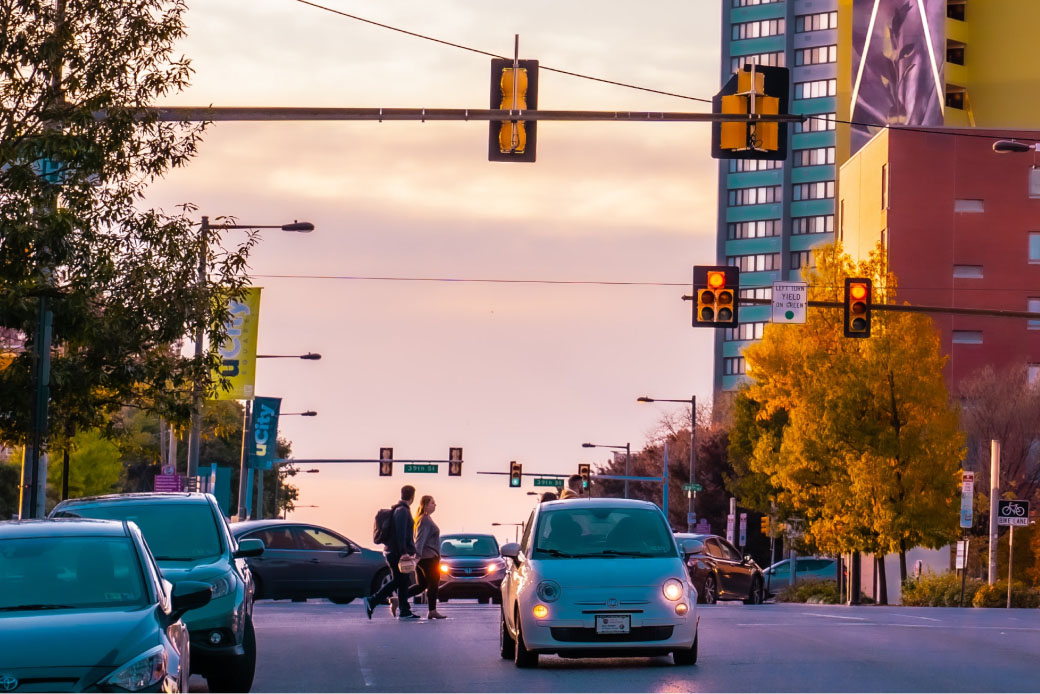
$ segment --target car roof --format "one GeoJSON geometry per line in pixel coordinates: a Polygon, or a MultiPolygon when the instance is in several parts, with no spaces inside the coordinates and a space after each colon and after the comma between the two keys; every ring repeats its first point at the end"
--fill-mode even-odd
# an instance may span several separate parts
{"type": "Polygon", "coordinates": [[[442,540],[450,538],[459,538],[463,537],[467,538],[472,537],[476,538],[483,537],[495,539],[495,536],[489,533],[475,533],[459,532],[455,533],[443,534],[440,536],[442,540]]]}
{"type": "Polygon", "coordinates": [[[294,521],[279,519],[255,519],[253,520],[239,521],[230,523],[230,527],[233,534],[237,535],[249,531],[260,528],[286,526],[306,526],[326,529],[332,532],[338,532],[313,523],[298,521],[294,521]]]}
{"type": "Polygon", "coordinates": [[[562,508],[600,508],[604,507],[619,508],[627,507],[634,508],[659,508],[655,503],[642,500],[601,497],[599,498],[575,498],[542,502],[538,506],[539,510],[552,510],[562,508]]]}
{"type": "Polygon", "coordinates": [[[55,537],[127,537],[128,533],[123,521],[68,518],[69,519],[37,519],[17,520],[0,522],[0,539],[55,537]]]}
{"type": "Polygon", "coordinates": [[[135,502],[160,503],[209,503],[209,494],[197,492],[140,492],[134,493],[113,494],[74,498],[63,501],[56,507],[64,508],[69,506],[90,505],[104,505],[112,503],[131,503],[135,502]]]}

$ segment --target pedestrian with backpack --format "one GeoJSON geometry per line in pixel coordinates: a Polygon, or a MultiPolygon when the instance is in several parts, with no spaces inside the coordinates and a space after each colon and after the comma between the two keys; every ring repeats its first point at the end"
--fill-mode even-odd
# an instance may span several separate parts
{"type": "Polygon", "coordinates": [[[421,498],[415,521],[415,541],[418,563],[420,582],[410,587],[409,596],[415,596],[426,590],[428,607],[428,619],[443,619],[447,617],[436,610],[438,591],[440,580],[440,529],[430,516],[436,510],[436,502],[432,496],[426,495],[421,498]]]}
{"type": "Polygon", "coordinates": [[[371,619],[375,608],[395,592],[398,599],[399,619],[406,620],[420,619],[411,610],[408,600],[411,572],[414,571],[416,549],[413,538],[413,524],[410,507],[414,499],[415,489],[410,485],[404,485],[401,490],[401,499],[390,509],[382,509],[377,513],[374,531],[374,541],[384,544],[384,554],[393,579],[374,594],[364,599],[367,618],[371,619]]]}

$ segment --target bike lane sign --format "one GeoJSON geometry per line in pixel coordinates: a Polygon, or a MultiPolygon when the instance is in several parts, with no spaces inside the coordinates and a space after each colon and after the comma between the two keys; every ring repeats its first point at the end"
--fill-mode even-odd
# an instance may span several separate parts
{"type": "Polygon", "coordinates": [[[997,526],[1027,526],[1029,523],[1029,500],[1000,500],[998,503],[998,509],[997,526]]]}

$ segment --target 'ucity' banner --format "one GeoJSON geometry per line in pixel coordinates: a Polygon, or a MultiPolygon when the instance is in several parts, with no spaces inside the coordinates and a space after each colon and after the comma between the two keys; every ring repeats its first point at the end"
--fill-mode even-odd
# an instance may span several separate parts
{"type": "Polygon", "coordinates": [[[215,400],[251,400],[254,396],[259,310],[261,287],[252,287],[245,290],[241,302],[234,299],[230,300],[230,312],[231,316],[228,327],[228,339],[219,349],[221,364],[219,375],[230,379],[231,388],[228,392],[218,387],[215,400]]]}
{"type": "Polygon", "coordinates": [[[246,453],[248,467],[260,469],[271,469],[276,456],[276,442],[281,398],[255,396],[252,403],[251,432],[246,453]]]}

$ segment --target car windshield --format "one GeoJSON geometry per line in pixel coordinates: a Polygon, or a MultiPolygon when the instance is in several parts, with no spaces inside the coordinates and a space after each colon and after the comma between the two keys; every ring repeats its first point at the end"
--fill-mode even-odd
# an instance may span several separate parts
{"type": "Polygon", "coordinates": [[[540,515],[535,538],[533,558],[667,557],[677,555],[675,541],[660,512],[654,509],[623,507],[555,508],[540,515]]]}
{"type": "Polygon", "coordinates": [[[121,502],[97,506],[76,506],[62,511],[61,515],[101,519],[127,520],[135,522],[139,527],[156,559],[160,561],[177,561],[196,562],[203,559],[219,556],[222,552],[222,544],[219,537],[217,522],[208,503],[164,503],[136,504],[121,502]]]}
{"type": "Polygon", "coordinates": [[[146,592],[141,569],[134,546],[128,538],[90,537],[9,538],[0,543],[0,612],[35,611],[62,609],[141,607],[145,605],[146,592]]]}
{"type": "Polygon", "coordinates": [[[456,536],[442,539],[441,548],[441,557],[490,557],[500,555],[497,543],[493,537],[487,536],[456,536]]]}

